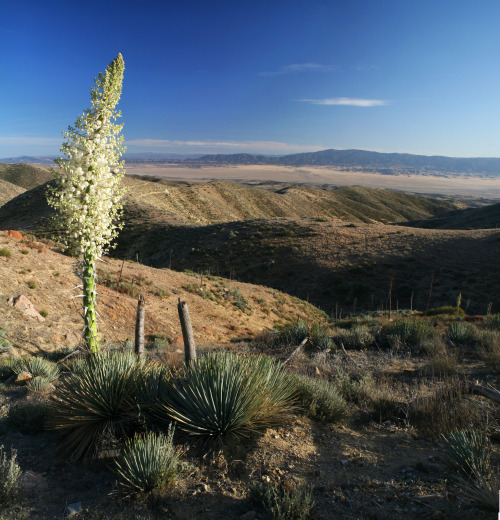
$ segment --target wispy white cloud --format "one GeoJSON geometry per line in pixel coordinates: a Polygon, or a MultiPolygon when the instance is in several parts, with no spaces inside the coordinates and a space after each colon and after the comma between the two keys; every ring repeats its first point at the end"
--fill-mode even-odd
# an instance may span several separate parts
{"type": "Polygon", "coordinates": [[[302,99],[298,101],[300,101],[318,105],[336,105],[345,106],[368,107],[381,106],[388,105],[389,101],[381,99],[371,99],[355,98],[339,97],[337,98],[315,99],[302,99]]]}
{"type": "Polygon", "coordinates": [[[290,152],[315,151],[322,149],[323,145],[301,145],[290,143],[271,141],[223,141],[201,140],[173,140],[151,139],[134,139],[126,141],[125,145],[130,146],[157,150],[162,149],[170,151],[175,151],[180,148],[184,148],[215,151],[213,150],[250,151],[260,153],[273,153],[290,152]]]}
{"type": "Polygon", "coordinates": [[[268,71],[260,72],[259,75],[264,76],[274,76],[290,74],[298,73],[303,72],[328,72],[333,70],[336,68],[334,66],[322,64],[311,62],[301,63],[285,65],[274,71],[268,71]]]}

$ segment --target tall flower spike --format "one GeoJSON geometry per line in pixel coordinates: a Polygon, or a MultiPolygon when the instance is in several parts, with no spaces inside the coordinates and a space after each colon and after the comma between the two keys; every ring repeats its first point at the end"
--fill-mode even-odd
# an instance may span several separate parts
{"type": "Polygon", "coordinates": [[[96,352],[98,348],[96,312],[96,279],[95,260],[105,253],[123,225],[119,223],[122,212],[121,198],[125,192],[119,185],[124,173],[124,161],[119,160],[125,149],[121,132],[123,125],[114,123],[122,114],[115,110],[121,95],[124,69],[124,63],[121,53],[108,66],[104,74],[100,73],[91,90],[91,107],[78,117],[74,127],[69,127],[63,134],[67,141],[62,144],[61,151],[66,157],[59,157],[56,161],[60,168],[56,173],[56,185],[47,192],[48,203],[57,211],[61,226],[65,231],[64,240],[69,251],[81,258],[81,278],[83,282],[84,340],[87,347],[91,352],[96,352]]]}

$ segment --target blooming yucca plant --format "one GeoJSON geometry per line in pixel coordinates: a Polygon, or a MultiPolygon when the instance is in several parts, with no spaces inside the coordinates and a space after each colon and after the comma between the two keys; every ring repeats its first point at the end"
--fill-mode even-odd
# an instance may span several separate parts
{"type": "Polygon", "coordinates": [[[70,127],[63,134],[67,140],[60,149],[67,156],[56,160],[62,171],[56,171],[56,186],[48,190],[47,197],[48,203],[58,212],[61,226],[65,231],[65,243],[70,251],[81,258],[81,275],[83,286],[84,342],[89,351],[95,353],[99,348],[97,333],[96,310],[96,283],[95,260],[105,253],[110,243],[116,236],[120,227],[117,223],[121,215],[122,206],[119,202],[124,192],[118,185],[124,173],[123,166],[125,162],[118,160],[126,149],[122,146],[123,137],[120,133],[123,126],[113,123],[122,114],[114,110],[121,96],[124,67],[123,59],[120,53],[108,66],[104,74],[100,73],[91,92],[91,108],[86,110],[77,119],[74,127],[70,127]]]}

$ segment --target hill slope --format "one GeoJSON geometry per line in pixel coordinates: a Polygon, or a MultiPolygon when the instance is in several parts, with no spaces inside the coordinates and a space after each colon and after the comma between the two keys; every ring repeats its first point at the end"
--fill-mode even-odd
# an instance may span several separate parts
{"type": "Polygon", "coordinates": [[[0,206],[1,206],[10,200],[14,198],[23,193],[24,193],[25,189],[17,185],[7,181],[0,179],[0,206]]]}
{"type": "MultiPolygon", "coordinates": [[[[254,334],[273,326],[278,322],[293,321],[298,317],[320,319],[320,313],[310,305],[290,296],[252,285],[228,280],[195,276],[167,270],[156,269],[130,262],[108,259],[97,268],[100,274],[98,311],[101,317],[101,337],[111,343],[123,342],[128,338],[134,339],[135,317],[138,293],[146,296],[146,335],[151,339],[156,336],[166,338],[179,345],[181,332],[177,311],[178,297],[188,303],[196,341],[203,344],[212,341],[226,343],[233,339],[254,334]],[[119,292],[112,288],[120,277],[126,290],[119,292]]],[[[79,343],[81,336],[80,300],[72,297],[80,291],[72,289],[80,283],[74,272],[75,260],[61,254],[39,242],[19,241],[0,231],[2,245],[12,253],[10,258],[0,256],[0,311],[2,315],[2,327],[13,340],[32,352],[39,350],[49,351],[59,347],[79,343]],[[20,294],[26,295],[39,311],[46,310],[48,314],[44,323],[26,316],[16,308],[9,306],[7,300],[20,294]]]]}
{"type": "Polygon", "coordinates": [[[0,179],[9,182],[27,190],[34,188],[54,178],[54,176],[49,167],[33,164],[8,164],[0,163],[0,179]]]}
{"type": "MultiPolygon", "coordinates": [[[[277,217],[335,219],[357,222],[394,222],[428,218],[457,207],[451,202],[386,190],[358,187],[347,187],[336,189],[325,189],[278,184],[262,189],[229,182],[216,182],[190,185],[186,183],[161,180],[150,177],[140,178],[125,175],[124,184],[130,188],[124,199],[126,224],[131,228],[154,222],[175,224],[184,223],[202,225],[258,218],[273,218],[277,217]]],[[[36,228],[35,223],[42,217],[47,217],[49,213],[45,198],[46,185],[42,185],[22,195],[0,207],[0,229],[23,229],[36,228]]],[[[26,181],[24,174],[21,180],[26,181]]]]}
{"type": "Polygon", "coordinates": [[[469,208],[460,210],[456,210],[445,213],[438,217],[429,218],[424,220],[412,221],[406,223],[403,225],[432,229],[496,229],[500,224],[500,203],[478,208],[469,208]]]}

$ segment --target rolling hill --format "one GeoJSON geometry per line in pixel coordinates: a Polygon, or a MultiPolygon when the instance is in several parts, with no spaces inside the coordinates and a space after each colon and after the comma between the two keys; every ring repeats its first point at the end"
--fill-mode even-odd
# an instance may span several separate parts
{"type": "MultiPolygon", "coordinates": [[[[312,302],[327,311],[373,309],[387,305],[388,288],[392,279],[394,305],[425,307],[427,303],[430,284],[433,279],[432,306],[453,304],[460,291],[473,312],[483,312],[491,301],[495,310],[499,305],[500,283],[496,267],[500,244],[496,230],[467,231],[420,229],[388,224],[411,219],[442,215],[454,207],[452,203],[390,191],[355,187],[336,189],[323,189],[300,186],[270,184],[264,189],[227,182],[196,184],[126,176],[124,182],[131,188],[124,199],[125,226],[119,237],[113,255],[120,258],[137,259],[142,263],[156,267],[215,274],[251,283],[266,285],[312,302]]],[[[50,213],[44,197],[45,184],[20,195],[0,208],[0,229],[28,229],[40,236],[51,231],[45,219],[50,213]]]]}

